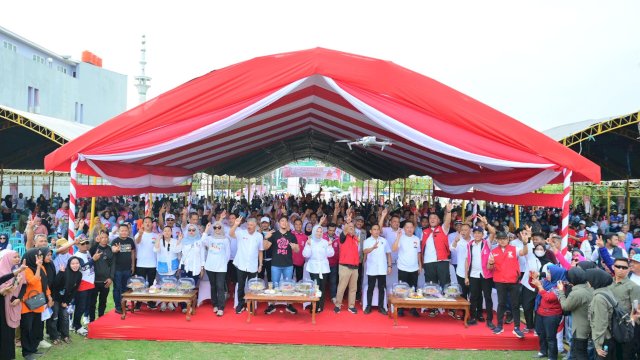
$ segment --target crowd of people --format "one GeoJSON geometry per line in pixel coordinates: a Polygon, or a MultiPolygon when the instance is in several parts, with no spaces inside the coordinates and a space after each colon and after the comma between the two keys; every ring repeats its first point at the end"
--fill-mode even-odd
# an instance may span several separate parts
{"type": "MultiPolygon", "coordinates": [[[[581,206],[572,210],[568,245],[564,247],[559,236],[560,211],[552,208],[523,208],[518,228],[513,207],[496,204],[456,206],[441,201],[395,200],[382,203],[372,200],[322,200],[320,193],[300,196],[255,196],[251,199],[157,196],[146,208],[144,197],[98,198],[96,217],[91,220],[89,199],[80,199],[77,205],[75,242],[65,240],[69,217],[68,202],[57,196],[54,202],[23,198],[20,210],[10,195],[3,200],[3,214],[20,214],[20,227],[0,236],[0,277],[0,303],[5,307],[0,315],[0,359],[13,359],[17,327],[23,357],[35,358],[41,348],[70,342],[70,330],[86,336],[86,324],[105,314],[107,299],[111,291],[117,313],[122,312],[121,297],[131,276],[140,276],[150,285],[169,275],[192,278],[196,284],[206,278],[210,284],[212,311],[222,317],[237,283],[235,314],[246,311],[244,300],[245,283],[251,278],[260,277],[276,286],[284,280],[302,280],[306,272],[323,290],[317,311],[358,312],[356,301],[366,304],[362,312],[387,314],[386,299],[391,273],[397,271],[397,280],[417,288],[420,277],[443,287],[455,280],[471,304],[470,325],[484,324],[489,332],[500,335],[511,322],[514,337],[538,336],[540,347],[537,357],[556,360],[568,342],[570,359],[637,359],[640,340],[637,326],[631,339],[616,339],[611,323],[618,309],[637,325],[640,290],[640,219],[632,212],[605,214],[601,208],[588,215],[581,206]],[[7,237],[23,236],[26,252],[21,258],[7,243],[7,237]],[[497,292],[497,311],[494,315],[493,291],[497,292]]],[[[186,304],[135,303],[135,310],[185,311],[186,304]]],[[[426,317],[449,316],[461,320],[459,312],[426,309],[426,317]]],[[[284,310],[295,315],[300,309],[290,304],[284,310]]],[[[264,311],[268,315],[277,310],[271,303],[264,311]]],[[[412,317],[424,316],[416,308],[411,313],[412,317]]]]}

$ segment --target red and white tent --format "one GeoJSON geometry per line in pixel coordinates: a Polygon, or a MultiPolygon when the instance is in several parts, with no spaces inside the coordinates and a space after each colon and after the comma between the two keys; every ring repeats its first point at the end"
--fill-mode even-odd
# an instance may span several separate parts
{"type": "Polygon", "coordinates": [[[390,62],[321,48],[261,57],[214,71],[190,81],[104,123],[58,149],[45,158],[46,170],[78,172],[107,179],[113,186],[92,186],[75,184],[72,193],[80,197],[97,195],[184,192],[189,186],[184,183],[196,172],[255,177],[295,160],[312,157],[334,165],[359,178],[395,179],[416,175],[430,175],[441,190],[449,194],[464,194],[471,188],[484,193],[516,200],[518,195],[530,193],[546,184],[567,181],[572,171],[574,181],[600,181],[600,167],[555,141],[502,113],[434,80],[390,62]],[[370,135],[389,140],[394,144],[384,149],[355,147],[351,150],[338,139],[353,139],[370,135]]]}
{"type": "Polygon", "coordinates": [[[598,166],[537,131],[443,84],[390,62],[321,48],[261,57],[217,70],[188,82],[106,122],[60,148],[45,158],[46,170],[69,171],[73,160],[78,160],[77,172],[105,178],[116,187],[83,187],[78,196],[118,193],[177,192],[193,173],[203,171],[247,177],[255,177],[300,158],[314,157],[337,166],[359,178],[395,179],[413,175],[432,175],[437,186],[447,193],[460,194],[472,188],[491,194],[506,196],[528,193],[548,183],[562,182],[562,168],[573,170],[573,180],[600,182],[600,170],[598,166]],[[385,149],[354,147],[353,151],[334,140],[359,138],[368,135],[391,140],[394,145],[385,149]]]}

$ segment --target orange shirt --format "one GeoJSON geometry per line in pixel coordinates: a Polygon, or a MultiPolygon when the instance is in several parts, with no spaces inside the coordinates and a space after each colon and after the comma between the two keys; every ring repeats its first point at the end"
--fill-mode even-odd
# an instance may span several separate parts
{"type": "MultiPolygon", "coordinates": [[[[32,312],[37,313],[42,313],[44,310],[44,306],[41,307],[34,310],[30,310],[23,301],[32,296],[34,296],[38,293],[42,292],[42,285],[41,278],[36,278],[34,273],[31,269],[27,268],[24,273],[25,273],[26,285],[26,291],[23,298],[21,314],[32,312]],[[32,291],[36,291],[32,293],[32,291]]],[[[41,265],[40,270],[40,276],[46,276],[46,270],[41,265]]],[[[46,295],[50,295],[50,291],[47,286],[46,295]]]]}

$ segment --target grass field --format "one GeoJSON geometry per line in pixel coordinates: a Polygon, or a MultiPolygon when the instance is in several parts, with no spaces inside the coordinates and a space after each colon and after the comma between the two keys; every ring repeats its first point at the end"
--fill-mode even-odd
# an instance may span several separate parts
{"type": "MultiPolygon", "coordinates": [[[[525,351],[470,351],[415,349],[390,349],[318,346],[221,344],[209,343],[105,340],[93,340],[72,334],[72,343],[54,346],[47,350],[43,350],[46,354],[40,358],[50,360],[72,360],[76,359],[89,360],[127,360],[132,359],[139,360],[192,359],[196,360],[221,359],[249,359],[253,360],[266,359],[320,359],[324,360],[339,359],[353,360],[366,359],[439,360],[469,359],[478,360],[515,360],[530,359],[534,353],[525,351]]],[[[109,312],[113,307],[112,298],[110,293],[107,309],[109,312]]],[[[17,358],[22,359],[19,348],[16,348],[17,358]]]]}

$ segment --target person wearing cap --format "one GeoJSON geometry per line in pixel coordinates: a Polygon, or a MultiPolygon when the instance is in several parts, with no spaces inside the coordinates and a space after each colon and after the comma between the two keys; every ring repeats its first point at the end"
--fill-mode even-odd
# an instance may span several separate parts
{"type": "MultiPolygon", "coordinates": [[[[448,234],[449,247],[450,245],[450,248],[456,238],[459,234],[462,223],[461,219],[457,218],[454,222],[454,231],[448,234]]],[[[454,269],[454,272],[457,268],[458,262],[458,256],[457,251],[451,251],[451,255],[450,262],[454,269]]]]}
{"type": "MultiPolygon", "coordinates": [[[[268,241],[265,240],[264,243],[265,249],[263,253],[263,268],[264,273],[260,272],[258,276],[264,279],[268,282],[272,281],[272,260],[271,251],[266,250],[266,248],[268,241]]],[[[271,225],[271,220],[268,216],[264,216],[260,218],[260,222],[259,224],[261,233],[265,238],[269,232],[273,231],[271,225]]]]}
{"type": "Polygon", "coordinates": [[[465,277],[464,284],[469,287],[470,297],[470,320],[468,320],[468,325],[473,325],[486,320],[482,315],[483,296],[485,305],[487,326],[492,330],[496,328],[493,322],[493,303],[492,299],[493,277],[493,270],[488,268],[487,264],[489,259],[495,234],[495,230],[491,227],[488,240],[484,238],[484,229],[475,226],[472,231],[472,240],[467,245],[467,252],[465,266],[465,277]]]}
{"type": "Polygon", "coordinates": [[[255,218],[251,218],[247,219],[247,229],[245,230],[238,228],[243,220],[241,216],[234,221],[233,225],[229,231],[229,236],[237,239],[237,252],[235,257],[233,263],[236,268],[238,281],[237,286],[237,299],[236,314],[240,314],[246,310],[246,304],[244,298],[244,289],[247,280],[255,277],[262,271],[263,263],[264,237],[261,231],[257,231],[257,223],[255,218]]]}
{"type": "Polygon", "coordinates": [[[56,251],[53,251],[53,262],[57,270],[62,266],[66,266],[69,259],[72,255],[70,253],[70,247],[69,243],[66,238],[56,239],[55,245],[56,251]]]}
{"type": "MultiPolygon", "coordinates": [[[[85,238],[81,238],[78,242],[78,250],[74,255],[82,260],[81,267],[82,279],[74,298],[75,310],[73,317],[73,327],[77,334],[85,336],[88,332],[87,329],[82,327],[81,322],[82,317],[89,309],[91,296],[95,288],[95,273],[94,262],[99,259],[102,254],[99,250],[92,256],[90,255],[89,250],[90,241],[85,238]]],[[[107,236],[107,232],[103,230],[99,236],[107,236]]]]}
{"type": "Polygon", "coordinates": [[[629,276],[630,280],[637,284],[638,285],[640,285],[640,254],[636,253],[630,259],[630,271],[629,276]]]}
{"type": "MultiPolygon", "coordinates": [[[[472,241],[470,225],[468,224],[460,224],[456,226],[457,228],[456,235],[450,246],[451,253],[453,260],[454,254],[458,260],[458,267],[454,266],[456,277],[459,285],[462,291],[461,296],[467,300],[469,293],[469,287],[465,282],[467,267],[467,254],[469,241],[472,241]]],[[[449,310],[449,315],[457,319],[462,319],[461,315],[456,315],[455,311],[449,310]]]]}
{"type": "MultiPolygon", "coordinates": [[[[499,232],[495,235],[498,241],[498,247],[492,250],[488,260],[487,267],[493,270],[493,279],[498,295],[497,325],[493,332],[495,335],[503,333],[503,318],[507,305],[507,295],[514,299],[519,299],[520,283],[520,267],[518,258],[528,255],[528,244],[530,235],[528,226],[526,230],[521,232],[522,240],[525,246],[521,248],[510,245],[507,234],[503,232],[499,232]]],[[[513,334],[522,339],[524,335],[520,329],[520,313],[519,306],[513,306],[512,309],[514,324],[513,334]]]]}
{"type": "Polygon", "coordinates": [[[158,223],[161,229],[165,227],[165,226],[169,226],[172,230],[172,237],[177,239],[179,234],[182,233],[182,229],[176,223],[176,218],[174,214],[167,212],[168,207],[169,209],[169,204],[163,204],[159,211],[158,223]]]}
{"type": "MultiPolygon", "coordinates": [[[[619,257],[614,259],[613,268],[614,274],[613,283],[608,288],[613,294],[615,299],[622,310],[628,314],[632,314],[632,304],[633,300],[640,300],[640,286],[629,279],[629,270],[630,266],[629,261],[626,257],[619,257]]],[[[616,341],[616,352],[621,359],[632,359],[633,357],[632,352],[634,348],[633,343],[621,343],[616,341]]]]}

